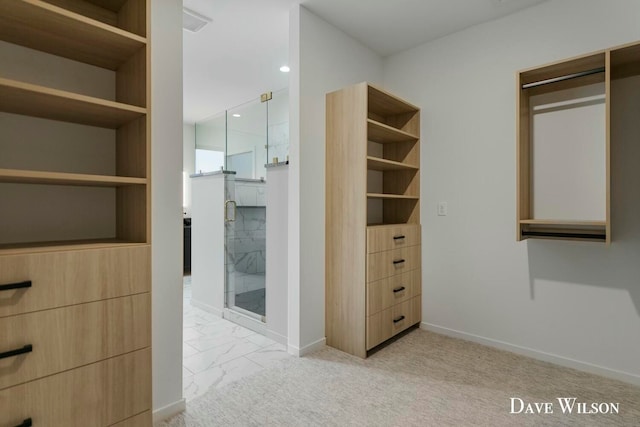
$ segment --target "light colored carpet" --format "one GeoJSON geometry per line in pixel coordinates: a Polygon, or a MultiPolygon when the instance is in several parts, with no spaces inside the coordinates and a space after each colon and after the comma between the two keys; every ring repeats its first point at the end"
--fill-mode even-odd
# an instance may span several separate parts
{"type": "Polygon", "coordinates": [[[211,389],[205,395],[187,404],[186,412],[157,425],[157,427],[210,426],[533,426],[640,426],[640,388],[620,382],[565,368],[476,344],[420,330],[414,330],[365,360],[356,358],[331,348],[327,348],[306,357],[288,359],[254,376],[244,378],[221,389],[211,389]],[[577,415],[562,414],[558,397],[576,397],[578,402],[619,402],[619,414],[577,415]],[[554,413],[548,415],[510,414],[510,397],[518,397],[527,402],[553,402],[554,413]]]}

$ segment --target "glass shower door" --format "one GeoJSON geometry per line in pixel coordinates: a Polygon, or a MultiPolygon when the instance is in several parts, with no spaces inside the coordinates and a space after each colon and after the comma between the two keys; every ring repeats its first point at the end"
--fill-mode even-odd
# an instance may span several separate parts
{"type": "Polygon", "coordinates": [[[225,226],[226,234],[227,272],[226,295],[227,308],[261,321],[265,321],[266,222],[266,178],[267,148],[267,104],[256,100],[227,111],[226,169],[236,172],[235,178],[229,184],[228,195],[226,209],[233,209],[233,218],[228,220],[225,226]]]}

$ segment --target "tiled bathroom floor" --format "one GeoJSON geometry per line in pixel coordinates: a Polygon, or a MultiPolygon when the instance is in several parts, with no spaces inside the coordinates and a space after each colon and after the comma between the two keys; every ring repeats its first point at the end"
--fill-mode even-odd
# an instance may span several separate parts
{"type": "Polygon", "coordinates": [[[191,305],[191,276],[184,276],[183,365],[183,393],[186,400],[191,400],[203,394],[211,387],[220,388],[239,379],[259,372],[283,359],[291,357],[286,351],[285,346],[254,332],[191,305]]]}

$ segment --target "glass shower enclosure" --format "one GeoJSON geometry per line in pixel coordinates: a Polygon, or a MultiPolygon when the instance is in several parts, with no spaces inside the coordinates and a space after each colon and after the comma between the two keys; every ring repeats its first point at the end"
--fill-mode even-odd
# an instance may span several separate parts
{"type": "Polygon", "coordinates": [[[221,169],[236,172],[225,176],[225,234],[224,238],[226,274],[224,288],[226,308],[240,314],[262,322],[266,321],[265,303],[267,290],[265,285],[266,263],[266,163],[286,161],[288,154],[288,89],[272,93],[271,99],[265,102],[258,98],[196,123],[196,172],[207,172],[221,169]]]}

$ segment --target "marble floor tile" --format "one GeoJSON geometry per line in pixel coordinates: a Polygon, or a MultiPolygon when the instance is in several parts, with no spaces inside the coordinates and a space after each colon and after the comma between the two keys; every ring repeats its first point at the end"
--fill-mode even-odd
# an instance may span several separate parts
{"type": "Polygon", "coordinates": [[[273,340],[262,335],[255,333],[257,334],[250,335],[244,338],[244,339],[257,345],[261,347],[266,347],[277,343],[277,342],[273,340]]]}
{"type": "Polygon", "coordinates": [[[186,342],[184,342],[183,345],[183,358],[186,358],[194,355],[200,352],[201,351],[197,349],[190,345],[186,342]]]}
{"type": "Polygon", "coordinates": [[[190,377],[188,382],[184,381],[184,396],[187,401],[204,394],[210,387],[222,387],[242,378],[259,372],[265,368],[243,357],[240,357],[227,362],[201,372],[190,377]]]}
{"type": "Polygon", "coordinates": [[[194,328],[187,327],[183,329],[183,342],[185,341],[189,341],[203,336],[204,335],[194,328]]]}
{"type": "Polygon", "coordinates": [[[286,351],[286,347],[278,343],[262,348],[258,350],[244,356],[249,359],[263,367],[269,367],[285,359],[291,358],[295,356],[289,355],[286,351]]]}
{"type": "Polygon", "coordinates": [[[193,373],[187,369],[188,368],[183,367],[183,384],[187,382],[193,375],[193,373]]]}
{"type": "Polygon", "coordinates": [[[217,346],[211,349],[183,359],[183,364],[188,369],[195,374],[202,372],[229,361],[260,349],[260,347],[252,343],[242,340],[243,341],[233,342],[217,346]]]}

